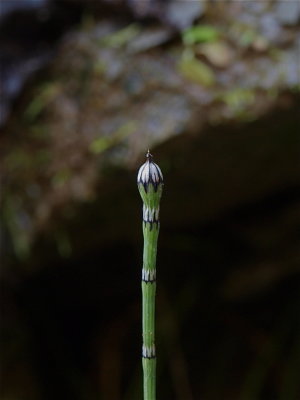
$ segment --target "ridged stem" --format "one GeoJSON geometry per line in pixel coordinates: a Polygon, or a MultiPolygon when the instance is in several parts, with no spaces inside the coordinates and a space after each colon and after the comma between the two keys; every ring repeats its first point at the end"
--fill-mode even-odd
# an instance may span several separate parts
{"type": "Polygon", "coordinates": [[[138,175],[138,186],[143,202],[143,227],[144,245],[143,258],[142,281],[142,329],[143,339],[142,354],[143,380],[144,400],[156,400],[156,360],[155,337],[155,305],[156,283],[156,267],[157,245],[160,224],[159,223],[159,206],[163,185],[163,178],[159,167],[152,161],[152,157],[148,151],[146,163],[140,168],[138,175]]]}

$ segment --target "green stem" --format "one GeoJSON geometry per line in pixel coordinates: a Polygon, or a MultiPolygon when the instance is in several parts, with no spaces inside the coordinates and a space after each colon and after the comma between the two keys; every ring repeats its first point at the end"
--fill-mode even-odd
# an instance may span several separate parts
{"type": "Polygon", "coordinates": [[[144,386],[144,400],[156,400],[156,361],[155,338],[155,304],[156,282],[156,266],[157,244],[159,229],[159,206],[163,185],[163,178],[159,167],[152,161],[152,157],[148,150],[146,163],[140,168],[138,175],[138,186],[143,202],[143,224],[144,246],[143,258],[142,281],[142,290],[143,304],[142,311],[143,315],[142,320],[143,339],[142,356],[144,386]]]}

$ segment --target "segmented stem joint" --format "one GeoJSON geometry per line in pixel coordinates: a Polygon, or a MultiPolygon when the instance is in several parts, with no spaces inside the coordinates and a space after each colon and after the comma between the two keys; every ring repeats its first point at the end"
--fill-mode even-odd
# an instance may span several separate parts
{"type": "Polygon", "coordinates": [[[148,359],[156,358],[156,354],[155,345],[153,344],[152,346],[148,347],[144,345],[143,344],[142,351],[142,357],[148,359]]]}
{"type": "Polygon", "coordinates": [[[154,223],[158,223],[159,221],[159,207],[155,208],[150,208],[146,205],[144,203],[143,208],[143,221],[145,222],[154,223]]]}
{"type": "Polygon", "coordinates": [[[142,271],[142,281],[146,283],[152,283],[156,281],[156,269],[147,269],[143,268],[142,271]]]}

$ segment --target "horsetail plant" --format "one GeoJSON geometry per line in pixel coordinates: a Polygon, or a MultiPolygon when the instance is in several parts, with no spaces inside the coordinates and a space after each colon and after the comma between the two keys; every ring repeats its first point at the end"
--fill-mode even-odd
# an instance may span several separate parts
{"type": "Polygon", "coordinates": [[[148,150],[146,155],[147,159],[145,163],[140,167],[137,178],[138,187],[143,203],[143,228],[144,244],[143,257],[142,280],[142,329],[143,337],[142,354],[143,380],[144,400],[156,400],[156,361],[155,338],[155,304],[156,282],[156,267],[157,245],[160,224],[159,221],[159,213],[160,203],[163,187],[163,177],[160,168],[152,160],[152,156],[148,150]]]}

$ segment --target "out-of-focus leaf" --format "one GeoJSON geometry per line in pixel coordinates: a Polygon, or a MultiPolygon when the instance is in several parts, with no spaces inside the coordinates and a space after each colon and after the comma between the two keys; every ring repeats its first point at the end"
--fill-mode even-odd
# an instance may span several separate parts
{"type": "Polygon", "coordinates": [[[104,38],[104,44],[109,47],[118,48],[126,45],[140,33],[140,29],[138,25],[136,24],[130,24],[124,28],[104,38]]]}
{"type": "Polygon", "coordinates": [[[63,168],[65,169],[62,169],[55,174],[52,179],[52,184],[55,186],[60,186],[67,182],[69,180],[71,176],[71,171],[67,168],[63,168]]]}
{"type": "Polygon", "coordinates": [[[111,139],[110,137],[101,137],[94,139],[91,143],[89,149],[90,147],[90,151],[95,154],[98,154],[108,149],[111,145],[112,140],[111,139]]]}
{"type": "Polygon", "coordinates": [[[215,82],[215,77],[213,72],[211,68],[199,60],[195,58],[189,57],[183,57],[178,66],[180,72],[183,76],[192,81],[200,85],[207,86],[212,86],[215,82]]]}
{"type": "Polygon", "coordinates": [[[214,41],[219,37],[219,33],[218,32],[213,26],[207,25],[197,25],[187,29],[183,34],[183,40],[186,45],[190,45],[203,42],[209,42],[214,41]]]}
{"type": "Polygon", "coordinates": [[[60,88],[58,84],[50,83],[46,83],[42,88],[39,94],[32,99],[24,113],[25,118],[31,121],[35,120],[35,119],[44,109],[58,94],[60,90],[60,88]]]}
{"type": "Polygon", "coordinates": [[[108,136],[102,136],[94,139],[90,144],[89,148],[92,153],[97,154],[104,152],[104,151],[120,142],[123,139],[132,133],[136,128],[136,124],[133,120],[119,127],[115,132],[108,136]]]}

